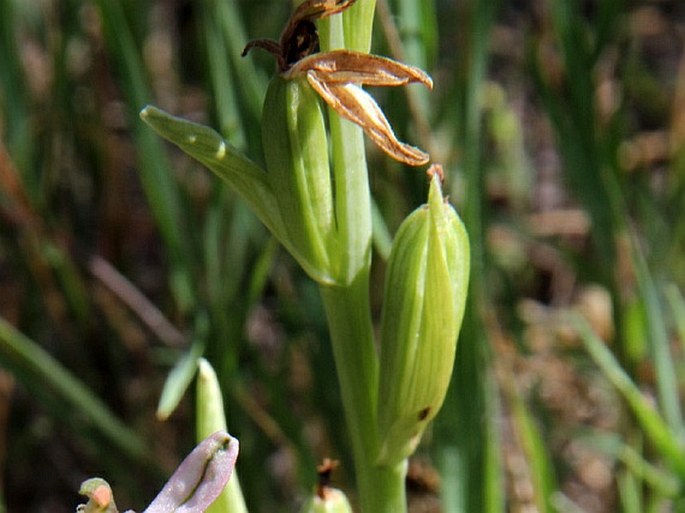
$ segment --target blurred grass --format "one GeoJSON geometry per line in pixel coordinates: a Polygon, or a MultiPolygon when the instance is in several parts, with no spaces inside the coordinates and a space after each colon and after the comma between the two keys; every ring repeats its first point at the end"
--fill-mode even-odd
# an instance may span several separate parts
{"type": "MultiPolygon", "coordinates": [[[[276,37],[290,8],[287,2],[232,0],[171,1],[0,0],[0,315],[4,336],[0,338],[0,511],[73,511],[80,480],[101,473],[114,485],[120,506],[137,508],[148,502],[175,460],[193,444],[190,400],[184,392],[200,351],[216,368],[229,414],[229,429],[241,439],[240,478],[250,511],[291,511],[315,480],[315,463],[325,455],[343,459],[334,479],[343,486],[352,482],[332,361],[319,298],[313,288],[230,189],[166,145],[139,121],[138,112],[147,102],[212,126],[256,162],[262,161],[260,134],[261,102],[273,64],[258,54],[244,60],[238,55],[249,38],[276,37]],[[162,392],[171,419],[164,423],[154,418],[162,392]],[[93,273],[95,258],[111,264],[93,273]]],[[[426,68],[436,80],[435,91],[376,92],[400,137],[424,147],[446,166],[451,197],[468,225],[473,247],[473,285],[450,395],[421,453],[443,474],[441,492],[423,488],[414,497],[425,509],[441,494],[445,513],[536,509],[540,511],[640,512],[682,508],[685,305],[683,298],[683,220],[685,58],[678,34],[685,30],[685,9],[678,0],[582,3],[569,0],[524,4],[509,2],[379,0],[373,50],[426,68]],[[560,314],[570,309],[583,314],[583,321],[560,314]]],[[[426,196],[422,173],[396,166],[370,148],[371,185],[375,195],[376,260],[372,300],[377,307],[389,237],[407,212],[426,196]]]]}

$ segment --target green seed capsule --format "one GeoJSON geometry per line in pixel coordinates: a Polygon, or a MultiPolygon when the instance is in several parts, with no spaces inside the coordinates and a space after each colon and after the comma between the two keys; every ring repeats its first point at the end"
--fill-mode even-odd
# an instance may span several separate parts
{"type": "Polygon", "coordinates": [[[433,419],[442,405],[449,384],[453,366],[458,333],[461,325],[468,287],[469,263],[469,243],[465,229],[454,209],[443,200],[438,179],[435,175],[431,184],[428,203],[411,214],[402,224],[393,243],[386,276],[382,327],[378,419],[381,448],[378,458],[378,464],[395,465],[413,453],[427,424],[433,419]]]}
{"type": "Polygon", "coordinates": [[[331,245],[335,243],[335,233],[333,195],[329,162],[327,134],[323,112],[319,99],[304,78],[288,80],[276,75],[272,80],[268,89],[264,106],[262,125],[262,137],[269,178],[286,230],[286,240],[282,241],[311,277],[319,282],[330,283],[332,279],[331,245]]]}
{"type": "Polygon", "coordinates": [[[353,511],[349,502],[345,494],[341,491],[334,488],[327,487],[319,493],[315,494],[312,498],[307,501],[301,511],[301,513],[352,513],[353,511]]]}

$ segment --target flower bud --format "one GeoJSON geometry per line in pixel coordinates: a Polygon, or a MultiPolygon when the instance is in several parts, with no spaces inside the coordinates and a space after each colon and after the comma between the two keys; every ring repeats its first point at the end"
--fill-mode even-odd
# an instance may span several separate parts
{"type": "Polygon", "coordinates": [[[335,243],[335,232],[333,194],[329,163],[327,135],[322,107],[318,97],[304,78],[288,80],[276,75],[272,80],[268,89],[263,110],[262,137],[270,184],[274,193],[286,231],[284,243],[312,278],[320,282],[332,282],[332,265],[330,261],[331,245],[335,243]]]}
{"type": "Polygon", "coordinates": [[[456,212],[443,198],[437,173],[431,183],[428,203],[415,211],[405,220],[398,231],[390,254],[385,284],[380,356],[380,375],[378,407],[378,422],[381,447],[378,457],[378,464],[395,465],[413,453],[428,422],[434,418],[442,404],[450,381],[456,349],[457,338],[462,321],[468,286],[469,266],[469,246],[467,233],[456,212]]]}
{"type": "MultiPolygon", "coordinates": [[[[198,368],[196,402],[196,435],[200,441],[216,431],[226,431],[227,427],[226,417],[224,412],[223,399],[217,376],[210,363],[201,357],[198,362],[198,368]]],[[[205,513],[222,513],[226,512],[237,513],[247,513],[247,508],[238,476],[235,468],[225,487],[212,505],[207,509],[205,513]]]]}
{"type": "Polygon", "coordinates": [[[77,513],[117,513],[117,508],[115,503],[110,485],[102,478],[92,478],[83,482],[79,490],[79,495],[87,496],[89,500],[86,504],[82,504],[77,507],[77,513]]]}
{"type": "Polygon", "coordinates": [[[305,503],[304,507],[301,509],[301,513],[352,513],[352,508],[345,494],[340,489],[326,487],[318,493],[317,493],[305,503]]]}
{"type": "Polygon", "coordinates": [[[210,506],[221,492],[230,478],[234,468],[239,449],[238,440],[232,437],[225,432],[219,431],[204,439],[182,462],[156,497],[143,513],[202,513],[210,506]]]}

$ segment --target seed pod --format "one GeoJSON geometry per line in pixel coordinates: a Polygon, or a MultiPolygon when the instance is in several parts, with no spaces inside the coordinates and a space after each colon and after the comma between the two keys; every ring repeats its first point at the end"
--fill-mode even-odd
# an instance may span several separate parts
{"type": "Polygon", "coordinates": [[[453,366],[458,333],[461,325],[467,292],[469,268],[469,243],[465,229],[454,209],[443,200],[437,173],[432,179],[428,203],[415,211],[403,222],[393,243],[386,276],[381,338],[378,419],[381,448],[378,458],[378,464],[395,465],[413,453],[428,422],[433,419],[442,405],[449,384],[453,366]]]}
{"type": "Polygon", "coordinates": [[[263,111],[262,134],[265,157],[271,186],[277,201],[286,230],[286,238],[283,242],[312,278],[323,283],[332,281],[331,245],[335,243],[333,193],[330,173],[327,136],[321,103],[304,78],[289,80],[276,76],[272,80],[268,89],[263,111]]]}

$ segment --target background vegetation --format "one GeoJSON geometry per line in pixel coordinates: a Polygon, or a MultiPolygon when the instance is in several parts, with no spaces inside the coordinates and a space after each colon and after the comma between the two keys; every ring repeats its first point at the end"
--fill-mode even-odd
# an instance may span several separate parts
{"type": "MultiPolygon", "coordinates": [[[[141,124],[137,113],[147,103],[213,126],[256,161],[262,160],[259,124],[262,98],[274,65],[267,55],[239,56],[249,38],[277,36],[292,6],[284,0],[0,0],[0,510],[15,512],[73,512],[80,481],[97,474],[109,479],[120,507],[142,509],[194,440],[190,397],[163,423],[155,414],[168,372],[188,355],[205,354],[218,371],[224,390],[231,432],[241,439],[239,471],[251,511],[294,511],[315,480],[315,465],[324,455],[343,459],[334,481],[343,488],[350,481],[344,427],[323,312],[316,289],[228,189],[141,124]]],[[[378,0],[374,50],[429,70],[436,90],[374,91],[401,137],[426,149],[448,170],[447,186],[468,227],[473,245],[473,286],[458,352],[454,382],[443,410],[413,463],[409,484],[414,511],[436,511],[439,496],[444,511],[684,511],[685,459],[683,409],[685,306],[681,293],[685,271],[685,219],[679,213],[685,201],[685,4],[678,0],[513,1],[439,0],[378,0]]],[[[378,305],[389,239],[406,212],[425,201],[426,179],[420,171],[400,167],[369,146],[372,186],[377,204],[374,302],[378,305]]]]}

